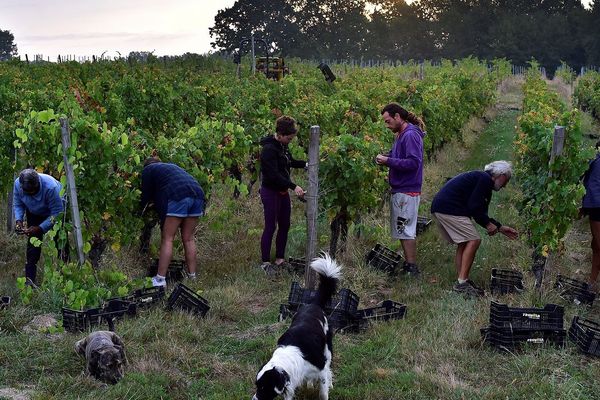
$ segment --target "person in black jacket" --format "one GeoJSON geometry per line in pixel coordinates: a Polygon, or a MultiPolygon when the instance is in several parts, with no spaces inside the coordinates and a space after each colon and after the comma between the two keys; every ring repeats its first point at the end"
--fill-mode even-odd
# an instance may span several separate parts
{"type": "Polygon", "coordinates": [[[165,277],[172,257],[173,241],[178,230],[180,230],[184,249],[186,265],[191,279],[196,278],[196,248],[194,236],[194,232],[198,222],[198,218],[204,214],[205,196],[203,191],[196,179],[176,164],[164,163],[157,157],[151,157],[145,161],[142,174],[141,203],[142,210],[152,204],[155,208],[160,218],[161,234],[161,242],[157,275],[152,278],[152,286],[166,286],[165,277]]]}
{"type": "Polygon", "coordinates": [[[303,198],[305,191],[290,179],[290,168],[302,168],[306,167],[306,161],[294,160],[288,149],[288,145],[295,137],[297,133],[296,123],[294,119],[288,116],[281,116],[276,121],[275,134],[263,138],[260,142],[262,149],[260,157],[262,183],[260,190],[260,194],[263,205],[265,225],[261,239],[261,253],[262,261],[261,268],[269,275],[274,274],[285,261],[285,251],[291,216],[291,203],[288,190],[293,190],[298,197],[303,198]],[[270,254],[273,236],[277,227],[275,265],[270,264],[270,254]]]}
{"type": "Polygon", "coordinates": [[[453,178],[446,183],[433,199],[431,210],[441,234],[449,243],[458,245],[455,257],[455,265],[459,281],[454,286],[454,291],[470,295],[480,296],[484,294],[483,290],[475,285],[469,278],[469,273],[481,239],[471,219],[487,230],[488,235],[492,236],[499,232],[511,239],[518,238],[518,232],[512,228],[501,224],[488,216],[488,209],[493,191],[498,191],[507,185],[512,175],[512,168],[510,163],[506,161],[495,161],[485,166],[484,171],[472,171],[463,173],[453,178]]]}

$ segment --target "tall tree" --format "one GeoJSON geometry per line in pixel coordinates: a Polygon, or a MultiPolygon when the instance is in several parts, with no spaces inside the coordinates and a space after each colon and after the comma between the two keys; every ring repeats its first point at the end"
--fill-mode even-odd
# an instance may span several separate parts
{"type": "Polygon", "coordinates": [[[213,47],[228,51],[235,49],[243,36],[248,37],[252,31],[272,43],[272,49],[283,54],[305,58],[327,58],[344,59],[361,57],[383,59],[461,58],[471,56],[486,59],[505,57],[520,65],[534,58],[550,70],[563,60],[574,67],[588,63],[600,64],[599,34],[600,20],[600,5],[594,4],[591,10],[584,9],[580,0],[417,0],[409,4],[403,0],[237,0],[233,6],[219,12],[210,31],[214,39],[213,47]]]}
{"type": "Polygon", "coordinates": [[[294,22],[295,17],[292,6],[289,1],[283,0],[237,0],[232,7],[221,10],[216,14],[214,26],[209,29],[210,34],[215,40],[211,43],[212,47],[231,52],[238,48],[240,41],[244,38],[249,38],[252,33],[264,39],[277,51],[287,56],[290,51],[300,46],[302,41],[298,27],[294,22]]]}
{"type": "Polygon", "coordinates": [[[14,42],[14,35],[10,31],[6,30],[0,30],[0,61],[4,61],[9,60],[17,55],[18,53],[16,44],[14,42]]]}

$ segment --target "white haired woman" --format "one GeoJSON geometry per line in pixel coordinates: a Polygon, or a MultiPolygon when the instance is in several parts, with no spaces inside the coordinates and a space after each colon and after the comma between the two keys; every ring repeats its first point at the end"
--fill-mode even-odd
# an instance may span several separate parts
{"type": "Polygon", "coordinates": [[[513,228],[503,225],[496,220],[488,216],[488,209],[493,191],[498,191],[507,185],[512,175],[512,165],[506,161],[495,161],[485,166],[484,171],[479,170],[462,173],[448,181],[435,196],[432,203],[431,210],[440,232],[449,243],[457,245],[455,260],[458,281],[454,286],[453,290],[470,296],[482,296],[485,292],[469,279],[469,273],[473,263],[475,255],[481,243],[481,238],[474,225],[473,221],[486,229],[488,235],[492,236],[499,232],[511,239],[518,238],[518,232],[513,228]]]}

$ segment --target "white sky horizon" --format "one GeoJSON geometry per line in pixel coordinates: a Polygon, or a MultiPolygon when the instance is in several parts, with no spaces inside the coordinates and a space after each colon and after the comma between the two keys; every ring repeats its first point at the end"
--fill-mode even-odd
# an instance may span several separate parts
{"type": "Polygon", "coordinates": [[[78,57],[104,54],[111,57],[118,56],[119,51],[124,57],[131,51],[154,51],[154,55],[179,55],[187,52],[203,54],[211,51],[209,29],[214,23],[214,18],[219,10],[230,7],[234,4],[234,0],[47,0],[0,0],[0,29],[10,31],[14,35],[19,54],[23,59],[26,53],[31,60],[38,53],[55,61],[58,55],[69,55],[78,57]]]}
{"type": "MultiPolygon", "coordinates": [[[[0,30],[10,30],[14,36],[19,55],[24,59],[26,53],[32,59],[38,54],[55,61],[58,55],[68,55],[78,57],[100,56],[104,51],[108,57],[125,56],[131,51],[154,51],[154,55],[179,55],[187,52],[203,54],[214,51],[209,44],[214,40],[210,37],[209,30],[219,9],[230,8],[236,0],[34,0],[0,0],[0,30]]],[[[593,0],[584,0],[588,5],[593,0]]]]}

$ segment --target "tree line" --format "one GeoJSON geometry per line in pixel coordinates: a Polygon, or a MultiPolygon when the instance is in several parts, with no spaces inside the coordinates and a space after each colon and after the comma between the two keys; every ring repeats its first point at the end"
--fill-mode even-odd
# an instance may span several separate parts
{"type": "Polygon", "coordinates": [[[575,69],[585,65],[600,65],[600,2],[594,2],[586,9],[580,0],[418,0],[409,4],[404,0],[237,0],[232,7],[220,10],[210,31],[213,49],[230,53],[237,49],[241,40],[253,33],[269,42],[273,53],[307,59],[384,59],[388,60],[455,59],[472,56],[483,59],[506,58],[519,65],[524,65],[534,57],[544,67],[552,69],[564,61],[575,69]]]}

